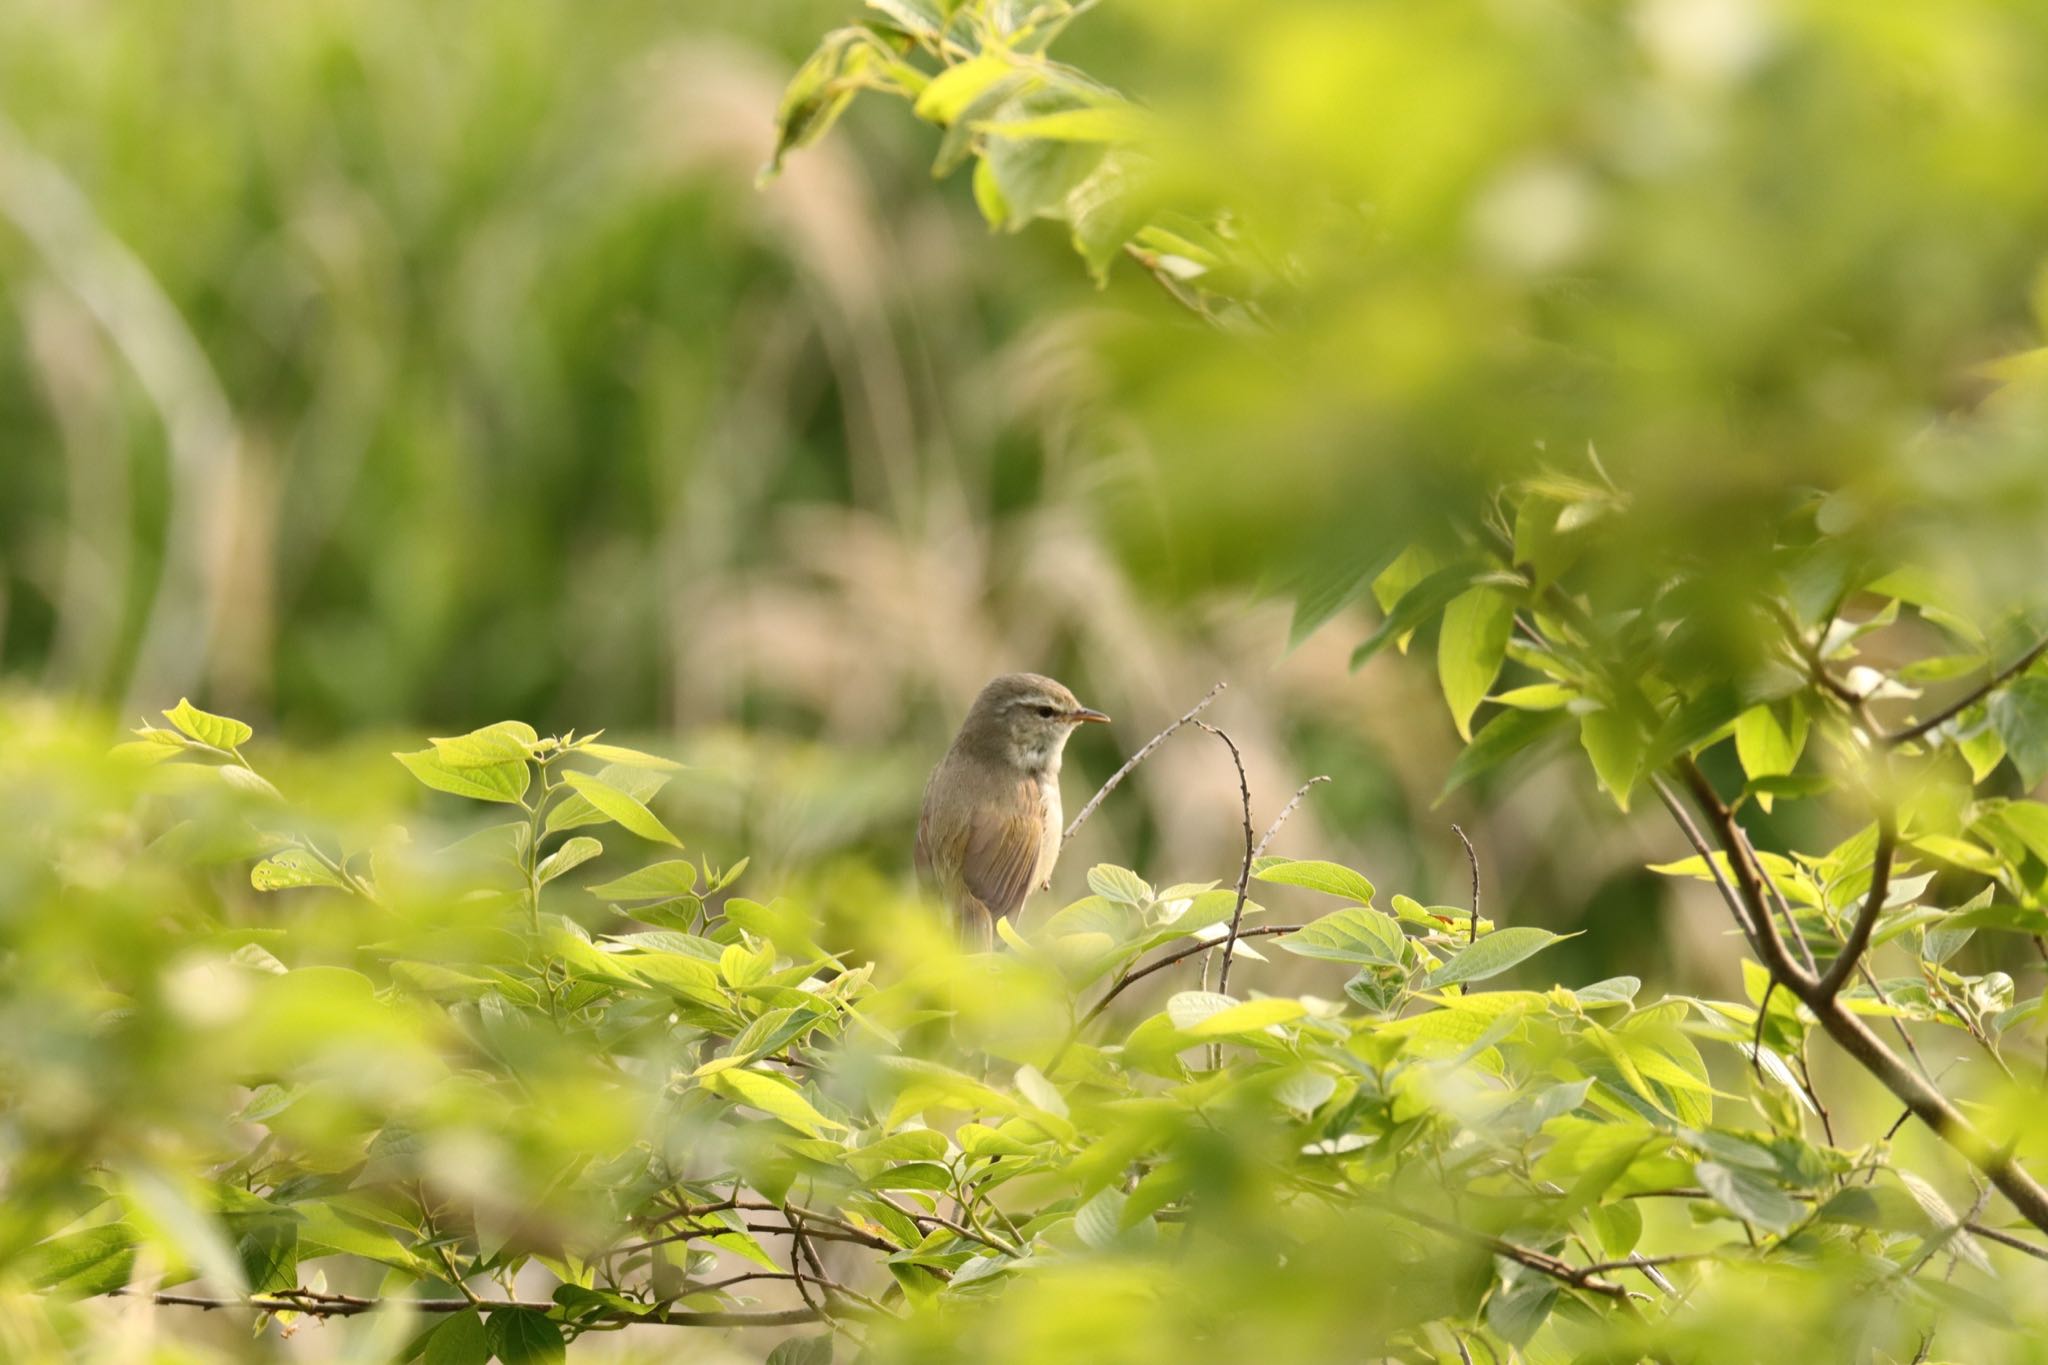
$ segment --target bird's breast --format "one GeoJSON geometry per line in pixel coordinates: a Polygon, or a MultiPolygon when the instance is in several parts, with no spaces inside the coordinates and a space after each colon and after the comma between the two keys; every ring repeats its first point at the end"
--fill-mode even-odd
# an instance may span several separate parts
{"type": "Polygon", "coordinates": [[[1039,846],[1038,861],[1034,872],[1033,885],[1042,888],[1048,883],[1059,853],[1063,834],[1063,811],[1057,773],[1040,778],[1037,783],[1042,835],[1039,846]]]}

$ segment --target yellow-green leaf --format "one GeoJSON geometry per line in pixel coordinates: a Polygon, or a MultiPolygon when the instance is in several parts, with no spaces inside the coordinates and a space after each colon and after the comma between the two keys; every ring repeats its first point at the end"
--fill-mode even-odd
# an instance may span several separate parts
{"type": "Polygon", "coordinates": [[[531,781],[531,767],[523,761],[474,767],[452,768],[443,763],[434,749],[393,755],[424,784],[437,790],[473,799],[519,805],[531,781]]]}
{"type": "Polygon", "coordinates": [[[607,882],[587,888],[591,894],[609,899],[628,900],[664,899],[691,894],[695,888],[697,869],[689,861],[677,859],[658,862],[607,882]]]}
{"type": "Polygon", "coordinates": [[[1481,586],[1464,592],[1450,602],[1444,611],[1438,645],[1438,669],[1440,682],[1460,737],[1471,740],[1470,719],[1494,683],[1504,659],[1513,620],[1513,604],[1497,589],[1481,586]]]}
{"type": "Polygon", "coordinates": [[[1213,1037],[1262,1031],[1270,1026],[1302,1017],[1308,1012],[1300,1000],[1288,998],[1263,998],[1236,1004],[1216,1012],[1187,1027],[1183,1031],[1194,1037],[1213,1037]]]}
{"type": "Polygon", "coordinates": [[[680,841],[639,799],[592,775],[572,771],[564,774],[565,780],[577,795],[581,796],[599,812],[630,832],[648,840],[681,847],[680,841]]]}
{"type": "Polygon", "coordinates": [[[177,729],[192,739],[219,749],[232,751],[251,738],[253,729],[241,721],[208,713],[193,706],[189,700],[182,698],[176,708],[161,712],[177,729]]]}
{"type": "Polygon", "coordinates": [[[846,1126],[820,1113],[791,1082],[771,1074],[752,1070],[736,1069],[716,1073],[704,1079],[706,1087],[766,1113],[810,1137],[822,1137],[827,1130],[844,1131],[846,1126]]]}

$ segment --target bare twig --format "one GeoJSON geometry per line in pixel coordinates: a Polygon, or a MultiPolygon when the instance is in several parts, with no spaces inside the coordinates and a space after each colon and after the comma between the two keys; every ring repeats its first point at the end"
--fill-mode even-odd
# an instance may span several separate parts
{"type": "MultiPolygon", "coordinates": [[[[1226,939],[1218,938],[1199,942],[1174,952],[1118,979],[1111,988],[1079,1021],[1076,1028],[1083,1027],[1101,1014],[1122,991],[1140,980],[1186,959],[1224,945],[1226,939]]],[[[1303,925],[1279,925],[1242,929],[1234,936],[1239,939],[1298,932],[1303,925]]]]}
{"type": "Polygon", "coordinates": [[[785,1206],[781,1210],[791,1241],[789,1255],[790,1271],[788,1277],[794,1280],[798,1294],[808,1309],[831,1324],[832,1318],[821,1302],[813,1299],[810,1287],[803,1273],[803,1257],[808,1247],[798,1215],[785,1206]]]}
{"type": "MultiPolygon", "coordinates": [[[[1768,878],[1759,862],[1745,855],[1749,846],[1731,812],[1691,756],[1681,758],[1678,769],[1699,808],[1711,821],[1736,879],[1751,935],[1766,966],[1804,999],[1815,983],[1814,978],[1793,962],[1769,912],[1763,887],[1768,878]]],[[[1710,854],[1704,857],[1726,893],[1726,886],[1710,854]]],[[[1696,847],[1702,846],[1696,827],[1687,830],[1696,847]]],[[[1690,826],[1690,820],[1681,820],[1682,827],[1690,826]]]]}
{"type": "Polygon", "coordinates": [[[2010,1233],[1973,1221],[1967,1221],[1965,1225],[1969,1232],[2040,1260],[2048,1261],[2048,1248],[2027,1241],[2010,1233]]]}
{"type": "Polygon", "coordinates": [[[1468,861],[1471,880],[1471,907],[1468,942],[1476,942],[1477,924],[1480,917],[1481,889],[1480,871],[1476,852],[1469,838],[1458,824],[1454,823],[1450,826],[1463,845],[1468,861]]]}
{"type": "Polygon", "coordinates": [[[1064,832],[1063,840],[1070,840],[1110,793],[1117,788],[1126,776],[1178,729],[1192,722],[1228,684],[1220,680],[1187,712],[1156,735],[1129,758],[1078,811],[1064,832]]]}
{"type": "Polygon", "coordinates": [[[1332,781],[1328,775],[1319,775],[1311,778],[1297,789],[1293,796],[1258,841],[1251,858],[1254,862],[1262,856],[1285,822],[1289,818],[1314,786],[1332,781]]]}
{"type": "Polygon", "coordinates": [[[1982,700],[1998,688],[2023,673],[2048,653],[2048,638],[2044,638],[2031,647],[2012,664],[1982,681],[1959,699],[1938,711],[1934,715],[1903,730],[1882,735],[1881,742],[1889,747],[1896,747],[1922,738],[1982,700]]]}
{"type": "MultiPolygon", "coordinates": [[[[241,1309],[264,1312],[295,1312],[314,1317],[344,1317],[402,1307],[407,1311],[436,1314],[457,1313],[477,1308],[486,1312],[515,1309],[544,1314],[559,1308],[553,1302],[489,1301],[474,1303],[467,1299],[360,1299],[347,1296],[315,1296],[304,1291],[242,1297],[214,1297],[158,1292],[145,1297],[158,1306],[186,1306],[209,1310],[241,1309]]],[[[819,1314],[810,1309],[763,1311],[664,1311],[660,1305],[649,1305],[645,1315],[622,1310],[608,1310],[579,1318],[580,1322],[608,1322],[688,1327],[764,1327],[801,1325],[821,1320],[819,1314]]],[[[144,1297],[125,1290],[113,1290],[111,1294],[144,1297]]]]}
{"type": "Polygon", "coordinates": [[[1026,1253],[1019,1247],[991,1234],[980,1231],[934,1213],[925,1213],[906,1208],[880,1191],[870,1191],[871,1196],[917,1223],[928,1223],[944,1228],[961,1238],[979,1243],[1003,1255],[1016,1259],[1022,1259],[1026,1253]]]}
{"type": "MultiPolygon", "coordinates": [[[[1764,884],[1785,923],[1786,930],[1800,953],[1802,962],[1808,971],[1818,975],[1819,971],[1817,960],[1794,913],[1775,879],[1765,877],[1764,884]]],[[[1745,830],[1738,825],[1737,829],[1741,836],[1745,854],[1752,862],[1761,866],[1761,861],[1745,830]]]]}
{"type": "Polygon", "coordinates": [[[1574,1265],[1557,1257],[1488,1234],[1482,1233],[1392,1200],[1382,1201],[1382,1207],[1410,1221],[1477,1246],[1576,1288],[1619,1300],[1626,1299],[1628,1291],[1621,1285],[1600,1278],[1596,1270],[1574,1265]]]}
{"type": "Polygon", "coordinates": [[[1200,728],[1221,740],[1229,750],[1239,779],[1243,820],[1245,854],[1236,886],[1236,897],[1228,933],[1224,940],[1224,948],[1218,979],[1218,992],[1227,995],[1230,971],[1246,898],[1255,848],[1251,811],[1251,798],[1248,782],[1239,748],[1227,733],[1203,721],[1193,722],[1200,728]]]}
{"type": "Polygon", "coordinates": [[[1763,1048],[1763,1034],[1771,1000],[1780,983],[1772,976],[1768,981],[1758,1007],[1752,1046],[1752,1065],[1755,1073],[1760,1079],[1764,1074],[1761,1065],[1761,1056],[1763,1048]]]}

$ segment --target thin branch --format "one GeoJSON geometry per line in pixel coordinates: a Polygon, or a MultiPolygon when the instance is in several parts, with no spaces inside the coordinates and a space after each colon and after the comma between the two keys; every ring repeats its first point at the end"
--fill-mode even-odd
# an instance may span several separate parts
{"type": "Polygon", "coordinates": [[[1684,759],[1679,766],[1700,808],[1715,828],[1723,848],[1743,885],[1739,902],[1708,852],[1697,828],[1674,801],[1660,777],[1656,786],[1691,843],[1700,850],[1736,917],[1762,949],[1761,955],[1770,972],[1809,1008],[1836,1043],[1939,1136],[1952,1145],[2010,1201],[2018,1212],[2036,1227],[2048,1232],[2048,1192],[2014,1159],[2010,1150],[1995,1146],[1942,1092],[1909,1068],[1859,1017],[1843,1007],[1837,995],[1791,960],[1764,905],[1754,864],[1739,856],[1744,844],[1733,814],[1692,760],[1684,759]]]}
{"type": "Polygon", "coordinates": [[[1480,870],[1476,852],[1469,838],[1458,824],[1452,823],[1450,827],[1463,845],[1468,861],[1471,880],[1471,907],[1468,942],[1476,942],[1477,924],[1480,917],[1481,891],[1480,870]]]}
{"type": "MultiPolygon", "coordinates": [[[[1787,932],[1800,953],[1803,964],[1809,972],[1819,975],[1818,963],[1794,912],[1775,879],[1767,877],[1763,880],[1773,902],[1784,921],[1787,932]]],[[[1760,866],[1760,859],[1746,831],[1738,824],[1736,828],[1741,837],[1745,855],[1760,866]]]]}
{"type": "Polygon", "coordinates": [[[1328,775],[1317,775],[1300,786],[1290,800],[1260,838],[1252,854],[1253,861],[1262,856],[1283,825],[1314,786],[1332,781],[1328,775]]]}
{"type": "Polygon", "coordinates": [[[1723,873],[1704,837],[1662,775],[1651,774],[1652,786],[1698,856],[1702,859],[1730,912],[1751,948],[1759,958],[1764,957],[1759,938],[1742,901],[1723,873]]]}
{"type": "Polygon", "coordinates": [[[1761,1057],[1763,1049],[1763,1034],[1771,1000],[1780,983],[1775,977],[1770,977],[1758,1006],[1752,1048],[1752,1066],[1759,1079],[1764,1075],[1761,1065],[1761,1057]]]}
{"type": "MultiPolygon", "coordinates": [[[[297,1292],[241,1297],[213,1297],[159,1292],[145,1296],[155,1305],[196,1307],[205,1310],[239,1309],[266,1312],[294,1312],[315,1317],[344,1317],[399,1308],[422,1313],[457,1313],[476,1308],[486,1312],[517,1309],[544,1314],[559,1308],[553,1302],[485,1301],[473,1304],[469,1299],[358,1299],[344,1296],[320,1297],[297,1292]]],[[[768,1327],[801,1325],[820,1321],[820,1315],[811,1309],[760,1311],[692,1311],[664,1310],[661,1305],[649,1305],[645,1315],[623,1310],[609,1310],[581,1317],[578,1321],[689,1327],[768,1327]]],[[[136,1296],[125,1290],[114,1290],[113,1295],[136,1296]]]]}
{"type": "Polygon", "coordinates": [[[1022,1259],[1026,1254],[1022,1249],[991,1234],[987,1234],[936,1214],[919,1212],[904,1207],[879,1190],[869,1191],[872,1196],[917,1223],[930,1223],[943,1228],[966,1240],[974,1241],[1013,1259],[1022,1259]]]}
{"type": "Polygon", "coordinates": [[[1228,684],[1219,681],[1187,712],[1155,736],[1128,759],[1102,786],[1076,814],[1064,832],[1063,841],[1069,841],[1112,791],[1116,789],[1126,776],[1178,729],[1192,722],[1228,684]]]}
{"type": "Polygon", "coordinates": [[[2048,1248],[2027,1241],[2010,1233],[1973,1221],[1968,1221],[1964,1224],[1971,1233],[2038,1259],[2048,1261],[2048,1248]]]}
{"type": "MultiPolygon", "coordinates": [[[[1223,945],[1226,940],[1219,938],[1199,942],[1178,950],[1119,979],[1111,988],[1079,1021],[1076,1028],[1083,1027],[1101,1014],[1113,1000],[1127,988],[1142,979],[1184,960],[1223,945]]],[[[1298,932],[1303,925],[1278,925],[1242,929],[1234,936],[1239,939],[1298,932]]]]}
{"type": "Polygon", "coordinates": [[[2048,652],[2048,638],[2044,638],[2029,649],[2012,664],[1992,675],[1958,699],[1930,717],[1903,730],[1882,735],[1879,740],[1888,747],[1896,747],[1922,738],[1988,696],[1991,692],[2025,672],[2048,652]]]}
{"type": "Polygon", "coordinates": [[[1477,1246],[1576,1288],[1619,1300],[1626,1300],[1628,1292],[1623,1286],[1600,1278],[1595,1270],[1573,1265],[1557,1257],[1487,1234],[1482,1233],[1388,1199],[1381,1206],[1410,1221],[1477,1246]]]}
{"type": "Polygon", "coordinates": [[[1816,986],[1820,997],[1832,1000],[1862,960],[1887,897],[1897,841],[1896,822],[1887,808],[1880,812],[1871,883],[1862,908],[1836,959],[1816,986]]]}
{"type": "Polygon", "coordinates": [[[781,1210],[791,1241],[789,1260],[791,1268],[788,1277],[794,1280],[798,1294],[807,1308],[825,1319],[828,1323],[832,1322],[831,1316],[818,1301],[814,1301],[810,1287],[802,1272],[803,1258],[807,1245],[798,1216],[785,1206],[781,1210]]]}
{"type": "MultiPolygon", "coordinates": [[[[1815,983],[1814,978],[1792,961],[1768,909],[1762,887],[1767,879],[1759,862],[1743,855],[1749,846],[1730,808],[1723,802],[1696,762],[1688,756],[1682,758],[1678,768],[1697,804],[1714,827],[1733,871],[1748,913],[1748,924],[1765,964],[1803,999],[1815,983]]],[[[1697,829],[1688,829],[1688,835],[1698,847],[1700,840],[1697,829]]],[[[1710,854],[1705,858],[1710,870],[1716,867],[1710,854]]]]}
{"type": "Polygon", "coordinates": [[[1585,1274],[1602,1274],[1625,1269],[1647,1270],[1663,1266],[1715,1259],[1719,1253],[1711,1252],[1689,1252],[1649,1256],[1637,1254],[1624,1258],[1597,1262],[1576,1268],[1585,1274]]]}
{"type": "Polygon", "coordinates": [[[1193,722],[1200,728],[1221,740],[1230,752],[1239,780],[1243,821],[1245,852],[1235,892],[1236,897],[1228,933],[1224,940],[1224,949],[1218,980],[1218,993],[1227,995],[1231,966],[1247,894],[1255,847],[1251,813],[1251,795],[1240,751],[1228,734],[1204,721],[1193,722]]]}

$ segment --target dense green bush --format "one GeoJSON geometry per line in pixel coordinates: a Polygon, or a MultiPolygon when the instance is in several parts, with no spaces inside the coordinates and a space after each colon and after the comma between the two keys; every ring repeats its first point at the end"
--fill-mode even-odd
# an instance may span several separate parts
{"type": "MultiPolygon", "coordinates": [[[[1536,985],[1550,932],[1379,892],[1351,868],[1259,854],[1247,796],[1244,849],[1230,880],[1158,887],[1114,865],[1090,871],[1091,895],[966,958],[923,906],[878,904],[875,960],[835,952],[804,907],[737,895],[743,869],[692,864],[654,808],[676,765],[636,750],[505,722],[395,756],[422,783],[512,815],[449,843],[363,818],[364,791],[339,770],[311,810],[291,803],[249,762],[250,728],[183,703],[101,760],[83,726],[17,702],[5,722],[7,998],[5,1276],[11,1357],[91,1349],[95,1294],[156,1294],[162,1315],[235,1305],[258,1326],[334,1318],[370,1358],[548,1360],[591,1334],[640,1326],[628,1349],[665,1354],[648,1332],[744,1327],[783,1336],[778,1358],[1211,1359],[1721,1359],[1838,1349],[1908,1358],[1934,1325],[1979,1360],[2029,1311],[1992,1295],[1990,1251],[2034,1245],[2000,1229],[1988,1188],[1962,1209],[1893,1155],[1890,1131],[1842,1131],[1808,1073],[1808,1035],[1879,1016],[1964,1029],[1997,1059],[2041,1014],[2002,974],[1962,975],[1946,964],[1972,932],[2038,928],[2040,804],[1969,798],[1966,781],[1819,856],[1735,855],[1735,880],[1768,874],[1786,934],[1845,969],[1885,941],[1907,948],[1911,973],[1818,997],[1754,969],[1749,1000],[1642,999],[1636,978],[1505,990],[1510,970],[1536,985]],[[1313,993],[1266,992],[1260,946],[1323,964],[1313,993]],[[1986,882],[1986,893],[1947,909],[1907,858],[1986,882]],[[1255,886],[1305,912],[1288,924],[1245,892],[1255,886]]],[[[1826,785],[1794,774],[1806,736],[1837,724],[1798,693],[1771,709],[1685,721],[1658,767],[1730,737],[1751,771],[1741,807],[1826,785]]],[[[2001,1185],[2039,1141],[2036,1087],[1977,1076],[1976,1118],[1948,1136],[2001,1185]]],[[[1499,648],[1454,623],[1439,648],[1452,702],[1489,687],[1499,648]]],[[[1509,693],[1469,754],[1495,753],[1494,727],[1559,724],[1575,679],[1509,693]]],[[[1622,799],[1631,787],[1595,738],[1595,768],[1622,799]]],[[[1727,878],[1724,853],[1665,870],[1727,878]]]]}

